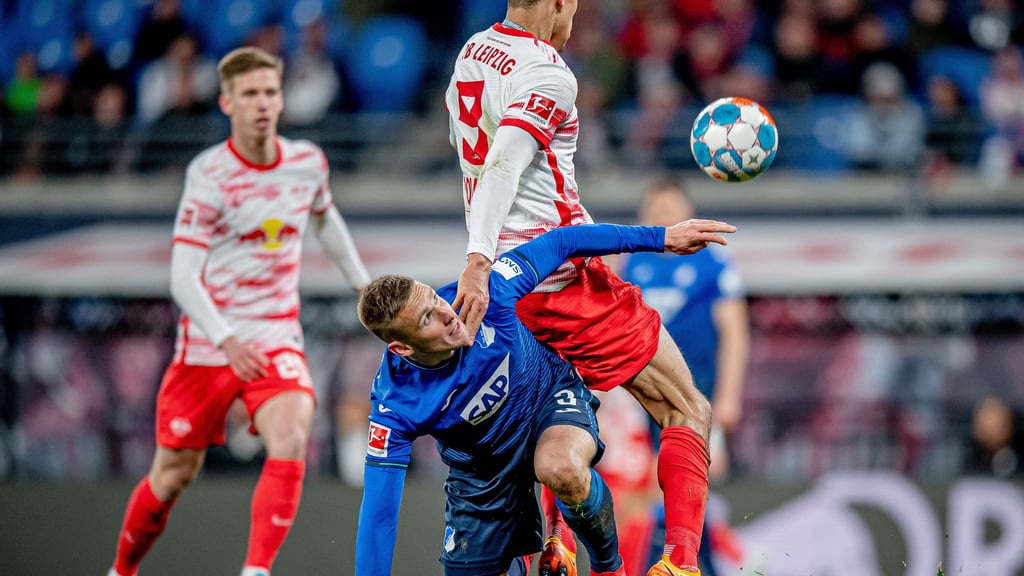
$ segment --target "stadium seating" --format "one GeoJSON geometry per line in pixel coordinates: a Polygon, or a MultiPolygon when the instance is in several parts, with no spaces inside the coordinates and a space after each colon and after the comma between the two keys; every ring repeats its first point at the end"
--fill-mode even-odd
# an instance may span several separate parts
{"type": "Polygon", "coordinates": [[[936,76],[947,76],[957,85],[969,106],[977,106],[979,101],[979,87],[991,68],[991,57],[987,54],[978,50],[968,48],[949,46],[934,49],[923,56],[921,63],[921,77],[923,86],[927,86],[927,81],[936,76]]]}
{"type": "Polygon", "coordinates": [[[271,12],[268,0],[208,0],[202,3],[202,14],[199,23],[204,52],[213,57],[218,58],[242,44],[251,33],[268,21],[271,12]]]}
{"type": "Polygon", "coordinates": [[[366,20],[356,33],[353,43],[345,56],[351,86],[363,109],[370,112],[398,112],[408,110],[414,100],[427,65],[427,37],[419,21],[400,16],[380,16],[366,20]]]}
{"type": "Polygon", "coordinates": [[[14,34],[15,51],[32,50],[36,52],[38,68],[44,72],[68,72],[73,65],[72,43],[74,30],[70,0],[35,0],[31,2],[20,2],[17,6],[17,11],[14,17],[14,34]]]}
{"type": "Polygon", "coordinates": [[[85,0],[81,5],[81,22],[85,31],[89,32],[96,43],[98,49],[106,53],[107,59],[112,68],[121,68],[130,61],[135,37],[140,21],[134,0],[85,0]]]}

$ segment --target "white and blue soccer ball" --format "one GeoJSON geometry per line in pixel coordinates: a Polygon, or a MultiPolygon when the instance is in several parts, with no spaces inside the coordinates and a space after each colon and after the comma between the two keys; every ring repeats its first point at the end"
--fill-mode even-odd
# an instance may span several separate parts
{"type": "Polygon", "coordinates": [[[711,177],[724,182],[742,182],[755,178],[771,165],[776,155],[778,144],[778,132],[773,118],[763,106],[746,98],[729,97],[716,100],[703,109],[697,116],[692,128],[690,141],[692,153],[699,167],[711,177]]]}

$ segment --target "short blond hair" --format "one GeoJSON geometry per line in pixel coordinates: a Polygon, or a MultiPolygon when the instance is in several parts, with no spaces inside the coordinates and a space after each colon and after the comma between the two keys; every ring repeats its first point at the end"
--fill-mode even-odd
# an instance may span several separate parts
{"type": "Polygon", "coordinates": [[[247,46],[235,49],[224,56],[218,63],[218,71],[223,92],[230,91],[232,81],[237,76],[251,71],[265,68],[275,70],[279,77],[283,77],[284,64],[281,59],[266,51],[259,48],[247,46]]]}
{"type": "Polygon", "coordinates": [[[372,281],[366,288],[360,298],[357,308],[359,319],[363,326],[385,342],[389,342],[401,336],[395,328],[395,322],[397,317],[407,304],[412,296],[415,281],[410,277],[398,275],[386,275],[372,281]]]}

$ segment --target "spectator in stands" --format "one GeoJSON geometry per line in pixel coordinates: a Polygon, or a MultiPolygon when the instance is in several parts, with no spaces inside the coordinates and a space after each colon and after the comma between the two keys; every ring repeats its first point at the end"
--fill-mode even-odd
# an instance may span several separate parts
{"type": "Polygon", "coordinates": [[[864,101],[848,109],[844,121],[848,129],[844,152],[853,163],[862,169],[899,170],[912,168],[920,160],[924,144],[925,131],[924,114],[919,105],[907,96],[903,76],[895,66],[886,62],[872,64],[863,74],[862,81],[864,101]]]}
{"type": "Polygon", "coordinates": [[[989,188],[1001,188],[1007,185],[1008,179],[1015,169],[1017,162],[1024,157],[1024,69],[1020,48],[1011,46],[995,54],[991,73],[984,82],[980,91],[982,116],[995,128],[996,133],[984,142],[981,154],[981,176],[989,188]]]}
{"type": "Polygon", "coordinates": [[[822,65],[817,46],[817,32],[813,16],[795,12],[789,12],[782,15],[776,23],[773,36],[773,51],[775,70],[776,95],[782,101],[790,103],[803,103],[810,99],[818,90],[818,79],[822,65]]]}
{"type": "Polygon", "coordinates": [[[340,92],[340,80],[332,60],[327,52],[326,24],[321,20],[310,25],[303,30],[301,46],[291,55],[286,69],[283,88],[285,98],[283,121],[290,125],[301,126],[310,126],[322,120],[330,108],[337,102],[340,92]]]}
{"type": "Polygon", "coordinates": [[[854,35],[857,24],[863,12],[861,0],[821,0],[817,5],[815,12],[818,32],[818,50],[822,58],[822,67],[818,73],[824,91],[851,94],[856,92],[858,77],[851,74],[851,64],[857,50],[854,35]]]}
{"type": "Polygon", "coordinates": [[[1005,399],[991,395],[983,398],[975,405],[972,415],[970,444],[964,467],[966,473],[988,475],[1002,478],[1019,477],[1024,471],[1024,446],[1016,419],[1012,409],[1005,399]]]}
{"type": "Polygon", "coordinates": [[[154,0],[149,17],[144,20],[137,34],[133,53],[133,57],[137,67],[141,67],[159,58],[165,54],[173,41],[188,32],[188,26],[182,15],[181,10],[180,0],[154,0]]]}
{"type": "Polygon", "coordinates": [[[998,51],[1008,47],[1013,43],[1024,43],[1024,14],[1020,3],[1013,0],[980,0],[968,4],[972,10],[968,17],[969,21],[968,30],[971,39],[976,46],[982,49],[990,51],[998,51]]]}
{"type": "Polygon", "coordinates": [[[935,76],[929,82],[927,88],[927,97],[928,103],[926,145],[927,152],[926,173],[934,182],[943,180],[951,166],[972,164],[976,161],[979,141],[983,130],[982,120],[975,110],[966,105],[960,89],[950,78],[943,76],[935,76]]]}
{"type": "Polygon", "coordinates": [[[218,89],[216,63],[208,59],[200,53],[196,38],[189,33],[174,39],[163,56],[149,65],[140,76],[137,111],[140,121],[148,123],[170,115],[193,115],[209,111],[218,89]]]}
{"type": "Polygon", "coordinates": [[[961,44],[965,40],[961,31],[954,23],[951,14],[948,0],[912,0],[910,8],[910,21],[908,35],[908,44],[914,54],[919,57],[933,49],[944,46],[961,44]]]}
{"type": "Polygon", "coordinates": [[[120,81],[117,75],[110,67],[104,54],[98,50],[92,37],[87,31],[81,31],[77,34],[74,44],[74,53],[75,65],[69,77],[68,88],[68,96],[71,114],[81,117],[87,117],[92,115],[98,93],[103,86],[120,81]]]}
{"type": "Polygon", "coordinates": [[[14,78],[5,88],[5,101],[8,111],[15,117],[35,116],[43,83],[38,71],[35,53],[28,51],[22,53],[16,58],[14,78]]]}

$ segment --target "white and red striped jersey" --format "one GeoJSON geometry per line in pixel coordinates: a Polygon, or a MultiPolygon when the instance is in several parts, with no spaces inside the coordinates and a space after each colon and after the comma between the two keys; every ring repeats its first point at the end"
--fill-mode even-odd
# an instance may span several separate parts
{"type": "MultiPolygon", "coordinates": [[[[540,148],[527,170],[521,175],[515,199],[499,235],[496,255],[512,249],[556,227],[593,222],[579,200],[573,163],[578,133],[578,119],[575,103],[578,88],[576,78],[553,46],[527,32],[496,24],[471,37],[458,56],[446,96],[446,105],[449,112],[451,143],[458,150],[463,178],[463,197],[468,225],[477,182],[496,130],[500,125],[512,125],[527,131],[538,141],[540,148]]],[[[567,262],[540,285],[538,291],[557,291],[575,277],[575,269],[567,262]]]]}
{"type": "MultiPolygon", "coordinates": [[[[269,165],[254,165],[240,156],[229,141],[204,150],[188,165],[184,190],[176,218],[172,242],[190,244],[209,250],[202,281],[218,311],[238,338],[265,352],[280,349],[303,349],[303,336],[299,318],[299,285],[302,239],[311,213],[324,214],[332,205],[326,157],[317,146],[307,141],[294,141],[278,137],[278,161],[269,165]]],[[[184,312],[179,323],[175,358],[188,364],[223,365],[227,363],[225,356],[184,312]]]]}

